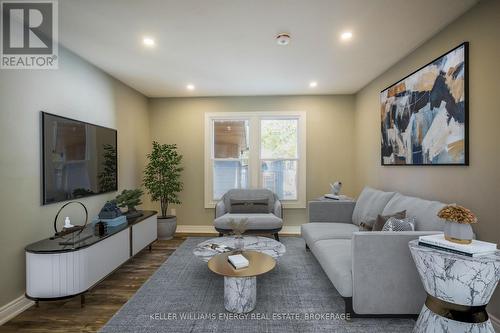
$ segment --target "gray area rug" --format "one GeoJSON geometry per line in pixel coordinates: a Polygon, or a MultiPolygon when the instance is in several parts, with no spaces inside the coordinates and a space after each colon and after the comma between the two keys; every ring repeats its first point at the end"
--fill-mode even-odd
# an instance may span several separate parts
{"type": "Polygon", "coordinates": [[[100,331],[112,333],[173,332],[177,333],[194,332],[334,332],[385,332],[411,332],[415,322],[409,319],[353,319],[349,321],[343,320],[344,302],[324,273],[312,254],[305,251],[303,239],[292,237],[283,237],[282,242],[286,245],[287,253],[282,257],[274,270],[257,278],[257,305],[254,311],[246,315],[234,315],[225,311],[223,303],[223,278],[209,271],[206,264],[192,254],[193,247],[207,238],[192,237],[187,239],[100,331]]]}

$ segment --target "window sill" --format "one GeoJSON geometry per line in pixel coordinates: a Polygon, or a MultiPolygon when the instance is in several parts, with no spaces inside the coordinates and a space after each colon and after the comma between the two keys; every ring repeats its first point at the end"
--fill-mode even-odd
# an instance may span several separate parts
{"type": "MultiPolygon", "coordinates": [[[[306,209],[306,203],[304,202],[295,201],[293,202],[287,202],[281,201],[282,204],[284,209],[306,209]]],[[[205,209],[214,209],[216,205],[216,202],[212,202],[208,203],[205,203],[205,209]]]]}

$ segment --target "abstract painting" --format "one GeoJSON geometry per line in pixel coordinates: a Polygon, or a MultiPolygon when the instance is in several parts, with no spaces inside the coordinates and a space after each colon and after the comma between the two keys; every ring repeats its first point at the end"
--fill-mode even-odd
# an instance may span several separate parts
{"type": "Polygon", "coordinates": [[[381,92],[381,165],[468,165],[468,42],[462,44],[414,72],[381,92]]]}

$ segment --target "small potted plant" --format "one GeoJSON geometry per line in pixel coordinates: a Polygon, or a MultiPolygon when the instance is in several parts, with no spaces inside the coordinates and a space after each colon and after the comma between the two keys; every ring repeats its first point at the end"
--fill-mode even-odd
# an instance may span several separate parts
{"type": "Polygon", "coordinates": [[[469,244],[472,242],[473,232],[471,224],[477,223],[477,217],[468,209],[458,205],[454,204],[452,205],[447,205],[438,212],[437,216],[445,220],[444,235],[445,239],[449,241],[461,244],[469,244]]]}
{"type": "Polygon", "coordinates": [[[159,201],[161,213],[158,217],[158,239],[171,239],[175,233],[176,227],[176,217],[171,215],[167,215],[168,207],[169,204],[181,204],[177,194],[182,190],[183,186],[181,179],[181,173],[184,169],[181,165],[182,159],[182,155],[178,153],[176,144],[160,144],[157,142],[153,142],[153,148],[151,153],[147,155],[149,161],[144,172],[143,183],[151,197],[152,201],[159,201]]]}
{"type": "Polygon", "coordinates": [[[127,206],[127,211],[124,215],[129,219],[135,218],[144,215],[139,211],[135,207],[142,204],[141,197],[144,192],[140,189],[134,189],[132,190],[124,190],[116,197],[115,201],[118,206],[123,208],[127,206]]]}

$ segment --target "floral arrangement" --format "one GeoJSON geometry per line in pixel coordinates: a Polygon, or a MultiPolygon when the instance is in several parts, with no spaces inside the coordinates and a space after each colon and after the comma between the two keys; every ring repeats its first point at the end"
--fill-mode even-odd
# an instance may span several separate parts
{"type": "Polygon", "coordinates": [[[477,223],[477,218],[474,213],[465,207],[454,204],[452,205],[448,205],[444,207],[438,212],[437,217],[450,221],[462,224],[470,224],[477,223]]]}
{"type": "Polygon", "coordinates": [[[234,220],[236,219],[231,219],[229,220],[229,224],[233,232],[236,236],[240,236],[247,230],[248,220],[247,218],[241,218],[243,219],[234,220]]]}

